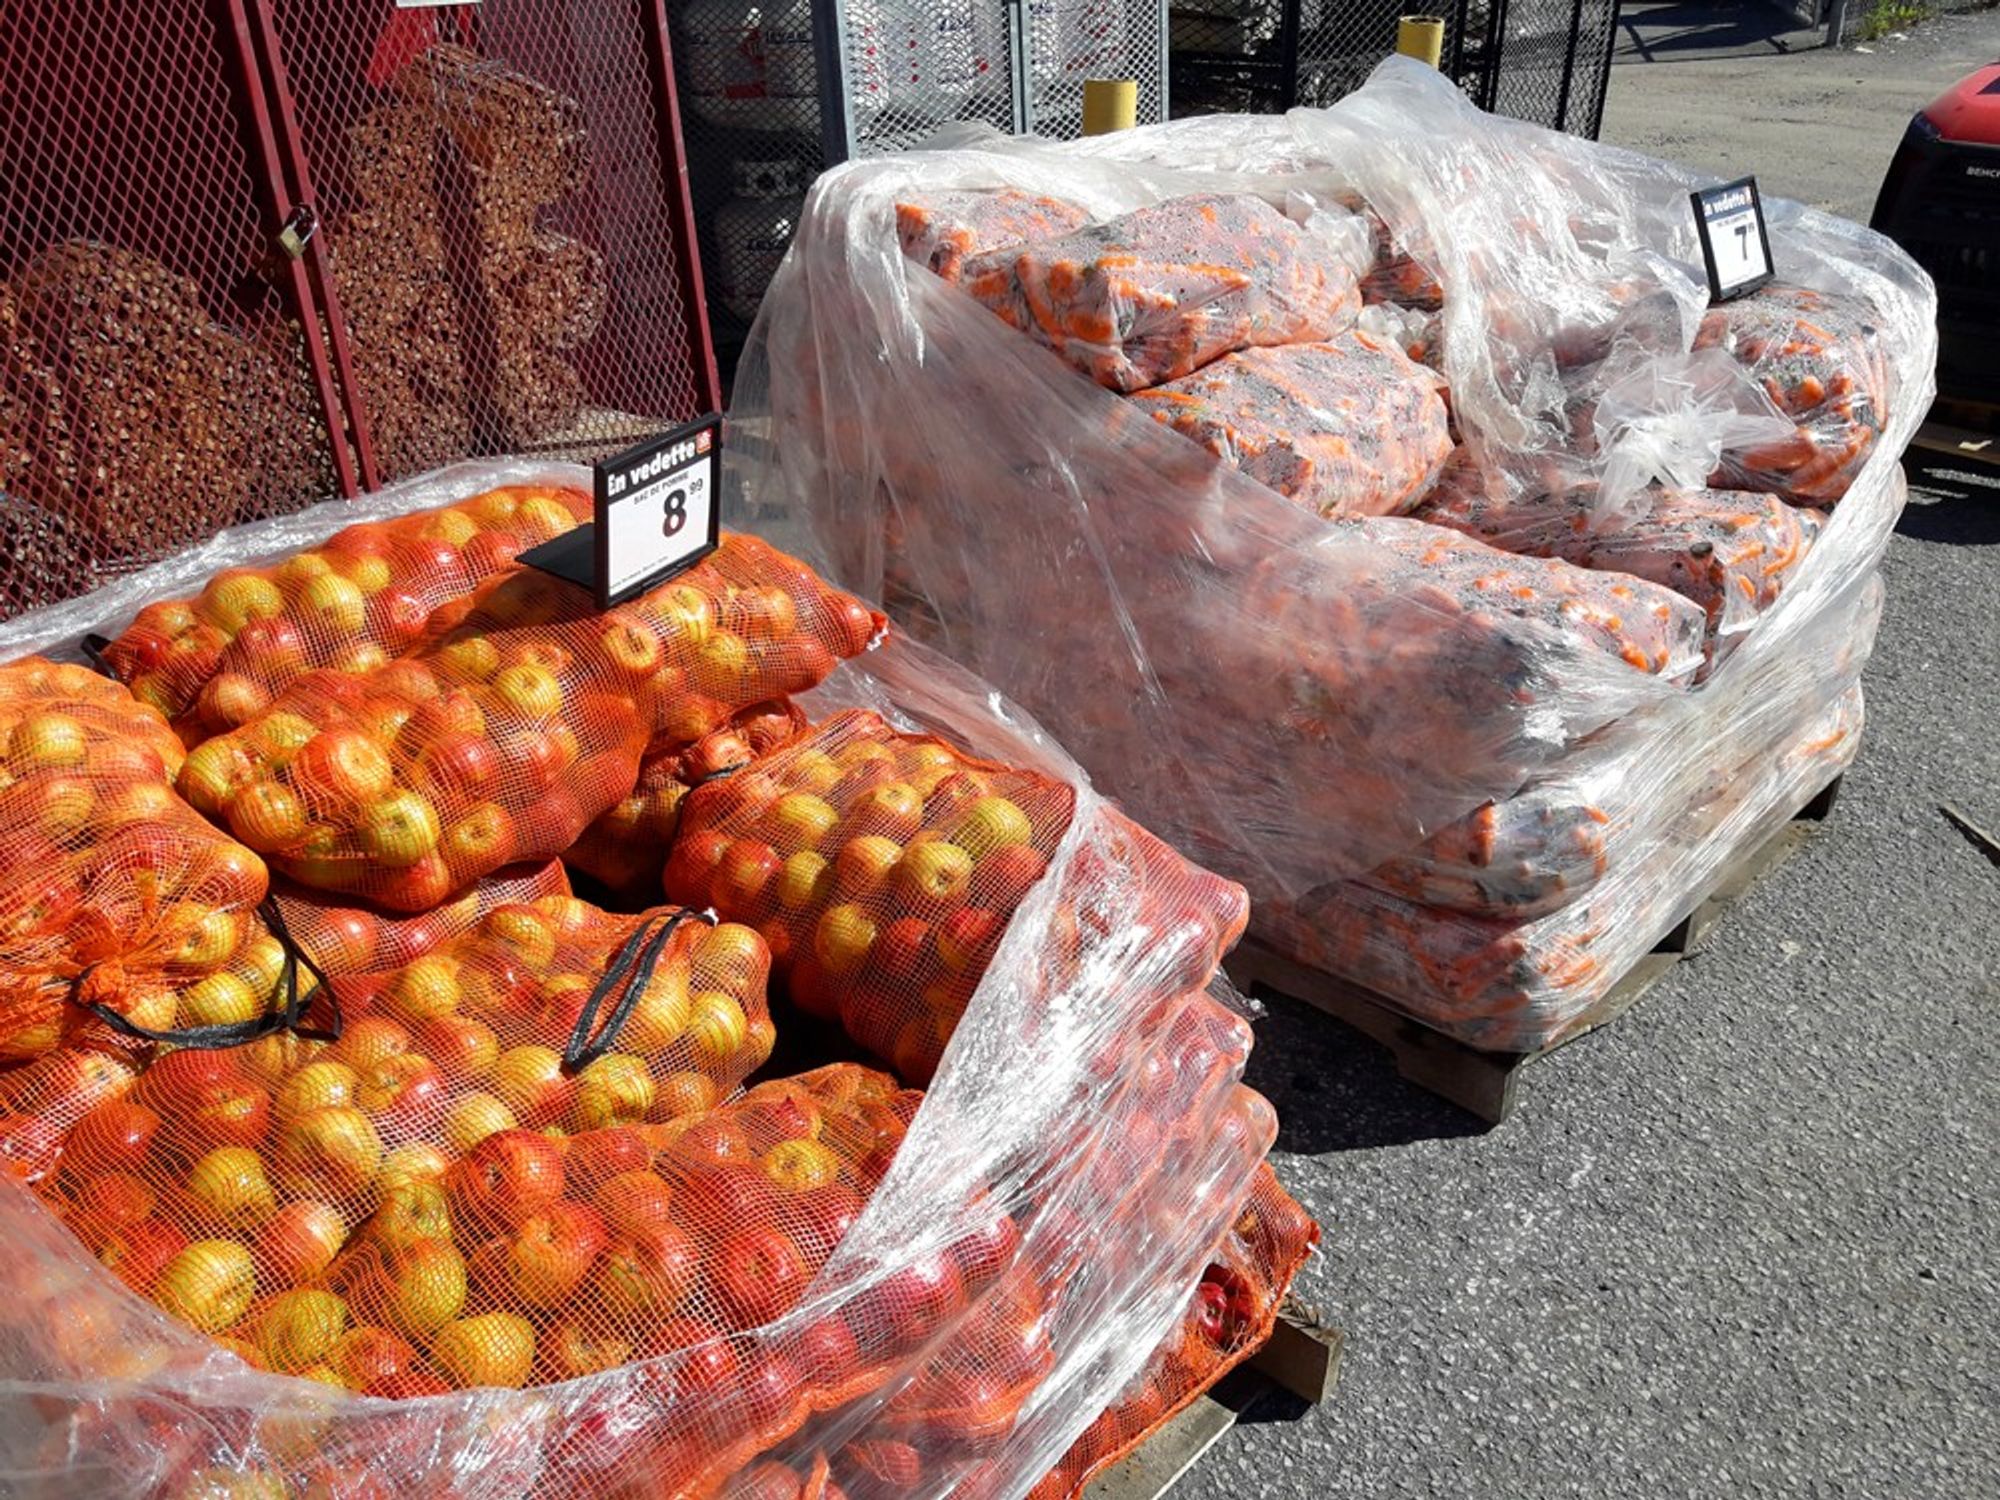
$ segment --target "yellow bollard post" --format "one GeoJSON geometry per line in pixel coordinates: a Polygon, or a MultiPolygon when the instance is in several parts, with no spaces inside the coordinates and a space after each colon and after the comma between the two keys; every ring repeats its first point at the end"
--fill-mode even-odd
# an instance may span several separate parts
{"type": "Polygon", "coordinates": [[[1407,15],[1399,18],[1396,47],[1396,53],[1420,60],[1435,68],[1440,64],[1445,21],[1442,17],[1426,15],[1407,15]]]}
{"type": "Polygon", "coordinates": [[[1082,132],[1086,136],[1100,135],[1132,127],[1136,124],[1137,85],[1135,79],[1088,79],[1084,82],[1082,132]]]}

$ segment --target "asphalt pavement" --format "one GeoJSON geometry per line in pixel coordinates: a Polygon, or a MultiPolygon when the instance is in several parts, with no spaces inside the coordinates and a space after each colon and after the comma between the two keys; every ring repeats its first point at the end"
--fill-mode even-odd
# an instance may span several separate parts
{"type": "MultiPolygon", "coordinates": [[[[1700,957],[1679,966],[1633,1012],[1529,1069],[1516,1117],[1493,1131],[1396,1079],[1384,1053],[1304,1007],[1278,1001],[1261,1023],[1250,1078],[1280,1109],[1279,1175],[1326,1224],[1326,1242],[1299,1289],[1349,1336],[1340,1389],[1320,1408],[1268,1397],[1181,1484],[1176,1497],[1588,1497],[1593,1500],[1792,1496],[1959,1500],[2000,1492],[2000,1374],[1994,1355],[2000,1094],[2000,869],[1939,811],[1948,802],[1989,830],[2000,829],[2000,495],[1992,476],[1914,467],[1912,498],[1885,564],[1889,609],[1866,680],[1868,729],[1836,811],[1805,848],[1737,903],[1700,957]]],[[[1654,50],[1676,59],[1622,62],[1613,72],[1604,138],[1733,174],[1755,170],[1765,188],[1863,218],[1906,117],[1961,73],[2000,54],[2000,12],[1941,20],[1865,53],[1772,47],[1768,37],[1654,50]]]]}

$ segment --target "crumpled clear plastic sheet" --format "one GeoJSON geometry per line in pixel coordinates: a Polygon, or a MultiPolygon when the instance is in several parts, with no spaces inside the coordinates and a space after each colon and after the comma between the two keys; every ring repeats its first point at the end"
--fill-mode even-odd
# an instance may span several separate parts
{"type": "Polygon", "coordinates": [[[1850,764],[1858,750],[1863,719],[1859,674],[1879,623],[1882,590],[1872,578],[1837,619],[1841,644],[1814,666],[1737,678],[1727,717],[1609,733],[1560,776],[1486,808],[1360,880],[1330,884],[1262,917],[1259,933],[1287,956],[1358,982],[1432,1025],[1478,1047],[1507,1052],[1536,1051],[1596,1022],[1618,980],[1689,911],[1733,855],[1769,836],[1850,764]]]}
{"type": "Polygon", "coordinates": [[[1699,684],[1710,609],[1654,582],[1466,544],[1488,562],[1438,581],[1415,537],[1439,531],[1403,517],[1325,522],[1155,423],[900,254],[893,205],[913,194],[1004,187],[1079,203],[1101,221],[1202,195],[1253,195],[1333,239],[1355,194],[1404,246],[1419,244],[1443,294],[1437,355],[1457,429],[1496,497],[1588,494],[1610,516],[1652,483],[1699,488],[1721,457],[1798,425],[1726,350],[1695,345],[1709,301],[1687,196],[1694,174],[1641,156],[1482,114],[1428,68],[1391,58],[1364,88],[1327,110],[1173,122],[1060,146],[956,130],[931,150],[845,165],[820,179],[737,375],[730,483],[774,517],[773,534],[1035,711],[1143,824],[1251,889],[1253,921],[1404,855],[1472,811],[1554,775],[1611,726],[1674,748],[1691,775],[1752,680],[1767,696],[1827,652],[1880,559],[1904,498],[1894,464],[1928,404],[1935,347],[1933,292],[1921,271],[1881,236],[1792,203],[1766,203],[1776,263],[1788,282],[1863,302],[1889,377],[1869,458],[1785,587],[1699,684]],[[1592,594],[1614,579],[1637,607],[1608,610],[1592,594]]]}
{"type": "Polygon", "coordinates": [[[1448,415],[1435,374],[1410,361],[1395,344],[1354,328],[1330,340],[1240,351],[1131,398],[1156,419],[1275,491],[1324,516],[1394,515],[1410,511],[1432,486],[1451,451],[1448,415]]]}
{"type": "MultiPolygon", "coordinates": [[[[258,1266],[298,1265],[325,1213],[267,1243],[228,1160],[201,1176],[207,1239],[181,1248],[118,1238],[124,1274],[173,1273],[164,1298],[214,1334],[197,1333],[129,1290],[91,1254],[106,1224],[64,1225],[80,1205],[108,1206],[69,1169],[65,1138],[0,1185],[0,1219],[11,1250],[0,1277],[0,1465],[21,1497],[255,1493],[485,1497],[754,1493],[786,1472],[809,1484],[839,1471],[850,1495],[1024,1492],[1057,1468],[1098,1413],[1122,1399],[1188,1316],[1190,1288],[1240,1259],[1241,1221],[1276,1129],[1269,1106],[1239,1083],[1251,1035],[1225,983],[1209,979],[1235,929],[1208,896],[1220,883],[1160,848],[1135,861],[1133,832],[1044,731],[978,680],[917,647],[893,642],[840,668],[810,696],[815,718],[852,707],[1071,786],[1075,806],[1045,872],[1017,904],[924,1095],[851,1063],[764,1085],[707,1115],[586,1130],[562,1154],[579,1194],[609,1190],[605,1170],[639,1151],[707,1230],[786,1234],[844,1226],[802,1285],[770,1278],[790,1261],[773,1245],[714,1247],[686,1307],[624,1334],[551,1311],[526,1318],[479,1302],[484,1274],[535,1269],[570,1287],[560,1234],[467,1256],[465,1315],[428,1326],[459,1283],[391,1248],[353,1271],[342,1333],[328,1345],[331,1303],[259,1298],[258,1266]],[[795,1141],[804,1096],[823,1112],[839,1178],[864,1201],[739,1212],[785,1190],[764,1157],[789,1150],[787,1171],[812,1176],[816,1158],[795,1141]],[[916,1467],[893,1486],[857,1460],[887,1454],[916,1467]],[[256,1371],[244,1352],[313,1374],[304,1380],[256,1371]],[[773,1182],[737,1199],[744,1172],[773,1182]],[[394,1326],[353,1326],[374,1308],[394,1326]],[[1187,936],[1162,948],[1161,921],[1187,936]]],[[[143,1084],[157,1062],[58,1049],[10,1108],[42,1111],[54,1094],[177,1116],[179,1092],[143,1084]]],[[[408,960],[383,985],[348,985],[350,1047],[433,1027],[438,960],[457,945],[408,960]]],[[[301,1143],[295,1162],[340,1220],[371,1154],[334,1150],[359,1127],[301,1143]]],[[[1310,1224],[1284,1199],[1285,1234],[1261,1251],[1273,1304],[1310,1239],[1310,1224]]],[[[524,969],[549,957],[518,906],[499,905],[474,929],[516,945],[524,969]]],[[[143,1173],[151,1137],[108,1118],[72,1159],[81,1167],[112,1147],[143,1173]]],[[[238,1066],[307,1072],[315,1063],[282,1036],[262,1038],[238,1066]]],[[[680,1263],[637,1261],[637,1290],[672,1301],[680,1263]]],[[[483,1171],[457,1188],[506,1215],[507,1171],[483,1171]]],[[[316,1091],[343,1081],[325,1069],[287,1105],[346,1116],[372,1104],[322,1104],[316,1091]]],[[[478,1151],[496,1117],[467,1111],[440,1124],[478,1151]]],[[[569,897],[547,893],[533,910],[565,925],[593,918],[569,897]]],[[[518,1123],[540,1075],[508,1073],[518,1123]]],[[[482,1004],[508,1004],[514,987],[481,980],[482,1004]]],[[[233,1050],[167,1056],[234,1060],[233,1050]]]]}

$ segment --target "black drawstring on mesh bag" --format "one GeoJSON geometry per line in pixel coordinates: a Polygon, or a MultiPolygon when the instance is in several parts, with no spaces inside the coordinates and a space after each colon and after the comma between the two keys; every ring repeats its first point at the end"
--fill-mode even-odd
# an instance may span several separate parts
{"type": "Polygon", "coordinates": [[[588,997],[562,1056],[562,1072],[572,1076],[615,1048],[621,1030],[647,988],[669,940],[680,923],[692,919],[715,925],[715,917],[679,908],[665,917],[640,923],[621,945],[588,997]],[[601,1029],[593,1036],[599,1010],[615,992],[618,996],[601,1029]]]}
{"type": "Polygon", "coordinates": [[[285,996],[282,1006],[245,1021],[160,1031],[141,1026],[106,1004],[82,1000],[77,996],[95,967],[89,965],[71,980],[70,1000],[119,1034],[143,1042],[210,1050],[240,1046],[286,1029],[311,1040],[339,1040],[344,1024],[337,993],[321,969],[294,941],[276,901],[267,897],[256,910],[285,954],[277,988],[285,996]],[[325,996],[331,1023],[323,1028],[303,1024],[316,999],[325,996]],[[312,985],[301,992],[298,972],[303,968],[311,979],[312,985]]]}

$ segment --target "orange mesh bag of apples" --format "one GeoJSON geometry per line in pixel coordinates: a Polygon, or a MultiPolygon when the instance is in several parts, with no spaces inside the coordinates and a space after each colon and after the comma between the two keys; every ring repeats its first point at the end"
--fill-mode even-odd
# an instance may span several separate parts
{"type": "MultiPolygon", "coordinates": [[[[250,1363],[405,1395],[393,1376],[357,1381],[365,1362],[332,1352],[349,1328],[405,1357],[406,1373],[424,1389],[527,1381],[494,1378],[464,1343],[489,1330],[554,1327],[610,1339],[617,1314],[578,1294],[586,1275],[616,1273],[617,1258],[669,1193],[641,1176],[670,1124],[706,1113],[768,1055],[773,1035],[763,996],[769,959],[754,932],[667,909],[621,918],[561,895],[494,908],[468,933],[387,974],[330,981],[329,1023],[319,1032],[279,1031],[238,1047],[163,1049],[93,1084],[100,1101],[71,1122],[35,1184],[44,1201],[125,1284],[199,1331],[234,1341],[250,1363]],[[561,1203],[566,1171],[579,1190],[576,1204],[561,1203]],[[584,1189],[624,1177],[587,1205],[584,1189]]],[[[550,1333],[545,1365],[560,1375],[564,1358],[550,1333]]],[[[823,1150],[799,1148],[807,1172],[824,1164],[823,1150]]]]}
{"type": "Polygon", "coordinates": [[[1046,776],[969,757],[937,737],[900,733],[872,711],[848,710],[735,776],[698,787],[685,801],[664,884],[672,900],[713,909],[764,932],[791,1000],[810,1015],[839,1021],[852,1037],[915,1081],[929,1078],[1011,912],[1044,872],[1074,813],[1074,790],[1046,776]]]}
{"type": "Polygon", "coordinates": [[[293,947],[311,961],[318,976],[331,980],[401,968],[470,930],[498,906],[536,903],[548,897],[570,897],[573,893],[562,863],[552,860],[536,865],[511,866],[483,879],[432,911],[411,914],[381,912],[285,881],[274,882],[272,896],[293,947]]]}
{"type": "Polygon", "coordinates": [[[795,739],[808,725],[803,711],[786,699],[743,709],[726,725],[689,744],[669,741],[648,747],[633,791],[589,826],[562,858],[568,866],[593,878],[621,899],[647,901],[657,896],[667,854],[677,834],[681,806],[692,788],[731,774],[795,739]]]}
{"type": "Polygon", "coordinates": [[[36,1391],[9,1455],[24,1494],[156,1495],[226,1485],[321,1496],[448,1492],[456,1500],[716,1494],[792,1476],[832,1494],[836,1463],[874,1443],[988,1489],[1020,1492],[1048,1472],[1175,1327],[1251,1189],[1276,1128],[1269,1107],[1240,1085],[1250,1029],[1205,990],[1244,917],[1242,891],[1190,865],[1113,813],[1060,751],[992,696],[925,657],[886,651],[842,669],[856,696],[948,735],[984,762],[1030,770],[1070,792],[1067,828],[1005,921],[927,1092],[851,1064],[721,1097],[769,1042],[758,1022],[764,945],[753,930],[666,910],[613,919],[560,896],[492,910],[475,929],[390,973],[333,978],[307,1016],[337,1040],[280,1032],[238,1048],[160,1053],[92,1081],[98,1101],[33,1171],[33,1191],[0,1182],[0,1322],[14,1377],[36,1391]],[[916,1384],[961,1401],[959,1415],[900,1393],[916,1384]],[[707,1074],[710,1099],[678,1092],[681,1073],[707,1074]],[[619,937],[585,947],[575,935],[609,925],[619,937]]]}
{"type": "Polygon", "coordinates": [[[505,864],[555,857],[632,788],[645,746],[663,737],[692,743],[750,704],[806,688],[876,640],[883,618],[822,582],[809,568],[755,538],[729,533],[718,550],[674,580],[608,612],[573,585],[526,568],[492,579],[408,656],[371,671],[319,670],[299,679],[245,726],[195,747],[180,772],[180,791],[293,880],[397,910],[424,911],[505,864]]]}
{"type": "Polygon", "coordinates": [[[1318,1225],[1281,1186],[1267,1164],[1258,1167],[1252,1191],[1205,1270],[1182,1320],[1154,1353],[1131,1390],[1100,1414],[1030,1493],[1034,1500],[1064,1500],[1079,1493],[1091,1479],[1125,1456],[1255,1352],[1270,1335],[1289,1287],[1318,1239],[1318,1225]]]}
{"type": "Polygon", "coordinates": [[[264,861],[184,805],[172,786],[184,752],[158,714],[134,700],[126,689],[78,666],[30,658],[0,667],[0,1064],[43,1055],[82,1027],[103,1038],[106,1011],[143,1030],[175,1027],[181,990],[246,988],[266,964],[255,913],[269,883],[264,861]]]}
{"type": "Polygon", "coordinates": [[[142,699],[168,716],[190,743],[236,728],[262,712],[288,684],[315,667],[368,670],[409,651],[423,635],[432,611],[514,564],[515,555],[591,519],[593,499],[583,487],[547,483],[499,485],[444,506],[345,527],[317,545],[269,565],[227,567],[191,597],[150,602],[102,651],[103,662],[142,699]]]}

